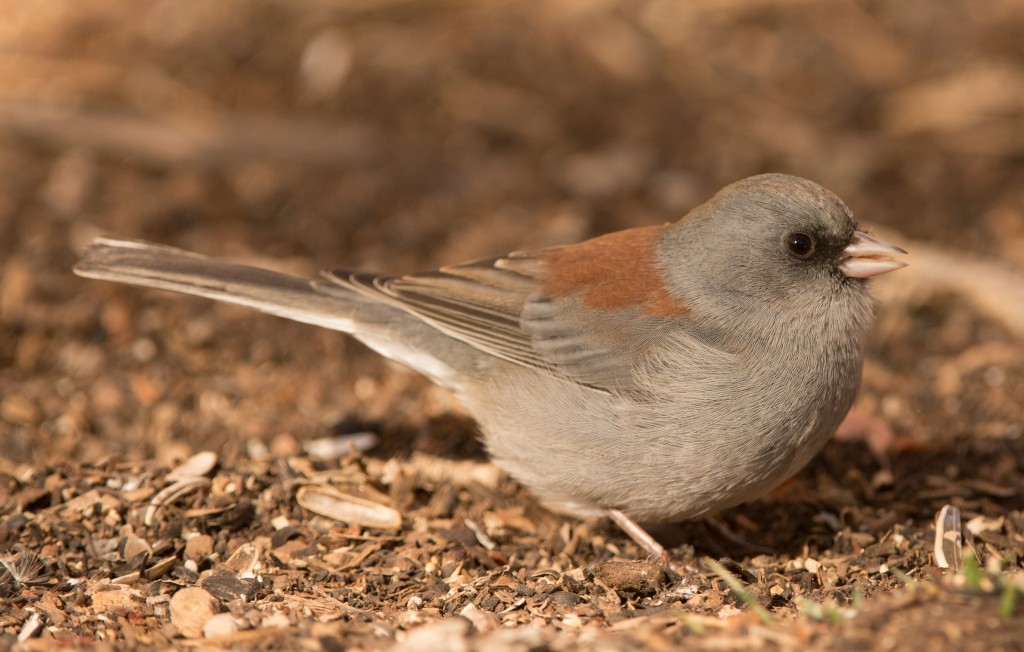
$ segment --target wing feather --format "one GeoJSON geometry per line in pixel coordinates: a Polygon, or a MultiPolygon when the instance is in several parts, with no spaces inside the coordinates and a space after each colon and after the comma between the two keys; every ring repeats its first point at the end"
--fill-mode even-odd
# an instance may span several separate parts
{"type": "Polygon", "coordinates": [[[444,333],[489,354],[514,363],[536,368],[600,390],[629,391],[635,388],[633,368],[642,361],[659,334],[690,308],[666,290],[655,246],[667,226],[661,225],[618,232],[569,246],[479,260],[424,273],[398,276],[340,270],[324,273],[328,280],[409,312],[444,333]]]}
{"type": "Polygon", "coordinates": [[[534,347],[531,335],[521,328],[521,316],[524,304],[540,290],[537,278],[541,270],[540,264],[529,254],[512,254],[506,257],[486,259],[445,267],[435,271],[403,276],[386,275],[344,270],[333,270],[324,274],[328,280],[408,311],[447,334],[490,354],[517,364],[551,370],[551,365],[534,347]]]}

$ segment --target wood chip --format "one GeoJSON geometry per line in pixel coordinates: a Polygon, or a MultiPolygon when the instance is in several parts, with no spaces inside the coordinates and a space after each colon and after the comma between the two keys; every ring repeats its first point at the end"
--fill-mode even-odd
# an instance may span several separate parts
{"type": "Polygon", "coordinates": [[[235,550],[224,564],[224,567],[235,572],[240,577],[253,577],[259,565],[260,551],[258,547],[250,543],[246,543],[241,545],[235,550]]]}
{"type": "Polygon", "coordinates": [[[499,627],[499,623],[496,617],[492,613],[481,610],[473,604],[469,602],[458,614],[470,621],[477,632],[483,633],[487,633],[494,630],[499,627]]]}
{"type": "Polygon", "coordinates": [[[961,517],[959,508],[947,504],[937,513],[936,520],[934,547],[934,553],[937,565],[942,568],[950,568],[955,571],[959,572],[962,566],[963,558],[962,548],[963,544],[963,536],[961,526],[961,517]]]}
{"type": "Polygon", "coordinates": [[[194,455],[169,472],[166,476],[167,481],[174,482],[188,478],[195,477],[202,477],[208,475],[216,466],[218,462],[218,458],[216,454],[210,451],[203,451],[194,455]]]}
{"type": "Polygon", "coordinates": [[[41,630],[44,625],[44,623],[41,617],[38,613],[33,613],[25,622],[18,634],[17,641],[20,643],[24,642],[34,636],[41,630]]]}
{"type": "Polygon", "coordinates": [[[365,452],[377,445],[379,438],[374,432],[361,432],[332,437],[320,438],[304,442],[303,448],[310,457],[324,461],[338,460],[354,452],[365,452]]]}
{"type": "Polygon", "coordinates": [[[401,527],[402,521],[401,514],[395,509],[354,496],[340,492],[328,487],[318,486],[303,486],[296,492],[296,502],[305,509],[316,514],[341,522],[368,527],[386,529],[396,529],[401,527]]]}
{"type": "Polygon", "coordinates": [[[1006,520],[1004,516],[1000,516],[996,518],[988,518],[982,515],[979,515],[969,520],[965,525],[966,529],[972,534],[976,536],[989,532],[1002,532],[1006,520]]]}
{"type": "Polygon", "coordinates": [[[105,583],[93,588],[91,595],[91,604],[94,611],[101,614],[112,615],[124,615],[144,604],[144,600],[141,593],[137,590],[113,583],[105,583]]]}
{"type": "Polygon", "coordinates": [[[588,575],[617,591],[622,591],[639,594],[651,594],[667,584],[668,579],[664,569],[659,565],[646,561],[610,561],[597,563],[586,570],[588,575]]]}
{"type": "MultiPolygon", "coordinates": [[[[402,465],[406,472],[413,472],[425,485],[432,486],[449,483],[460,487],[475,483],[492,490],[496,490],[503,474],[497,466],[491,463],[467,461],[468,460],[455,461],[415,452],[409,461],[402,465]]],[[[367,467],[373,475],[385,475],[388,471],[380,469],[375,473],[368,462],[367,467]]],[[[385,462],[384,467],[390,466],[385,462]]]]}
{"type": "Polygon", "coordinates": [[[144,571],[143,575],[147,580],[152,581],[160,579],[169,573],[179,561],[176,556],[168,556],[154,563],[144,571]]]}
{"type": "Polygon", "coordinates": [[[131,560],[141,554],[152,555],[152,548],[148,542],[138,536],[132,535],[127,535],[124,539],[122,556],[126,560],[131,560]]]}
{"type": "Polygon", "coordinates": [[[185,545],[184,558],[193,560],[197,562],[203,561],[213,553],[213,537],[203,534],[190,537],[185,545]]]}
{"type": "Polygon", "coordinates": [[[240,578],[233,575],[234,574],[215,574],[205,578],[200,583],[201,587],[222,602],[231,602],[237,600],[245,602],[252,602],[257,596],[259,585],[255,578],[240,578]]]}
{"type": "Polygon", "coordinates": [[[189,494],[209,487],[212,483],[208,478],[196,477],[190,477],[182,479],[158,492],[151,500],[144,517],[144,524],[149,527],[153,526],[159,513],[164,507],[189,494]]]}
{"type": "Polygon", "coordinates": [[[488,550],[493,550],[498,546],[491,537],[486,534],[480,526],[470,519],[464,519],[464,523],[474,534],[481,546],[488,550]]]}

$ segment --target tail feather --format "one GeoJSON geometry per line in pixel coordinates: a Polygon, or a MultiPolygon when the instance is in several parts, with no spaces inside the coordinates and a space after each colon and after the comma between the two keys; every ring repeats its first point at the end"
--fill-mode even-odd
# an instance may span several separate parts
{"type": "Polygon", "coordinates": [[[355,326],[353,315],[366,300],[353,292],[321,292],[316,290],[312,280],[244,265],[229,263],[179,249],[145,242],[101,237],[94,240],[73,270],[79,276],[179,292],[245,306],[265,313],[344,332],[353,332],[355,326]]]}

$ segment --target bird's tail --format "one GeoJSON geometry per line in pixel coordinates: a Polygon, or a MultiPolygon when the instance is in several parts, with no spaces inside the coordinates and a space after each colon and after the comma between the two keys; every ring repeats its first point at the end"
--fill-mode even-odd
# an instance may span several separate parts
{"type": "Polygon", "coordinates": [[[354,314],[367,300],[338,286],[330,292],[317,291],[312,280],[249,266],[225,262],[175,248],[138,241],[101,237],[94,240],[73,270],[80,276],[174,291],[213,299],[244,306],[266,313],[343,332],[354,332],[354,314]]]}

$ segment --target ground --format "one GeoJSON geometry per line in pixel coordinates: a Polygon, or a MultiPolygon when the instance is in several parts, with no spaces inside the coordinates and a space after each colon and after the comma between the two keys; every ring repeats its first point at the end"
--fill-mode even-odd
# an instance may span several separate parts
{"type": "Polygon", "coordinates": [[[968,2],[813,0],[473,2],[462,0],[152,2],[43,0],[0,9],[0,560],[0,645],[196,646],[274,649],[540,650],[589,649],[1022,649],[1024,631],[1024,11],[1020,1],[968,2]],[[486,461],[471,422],[448,394],[338,334],[204,301],[80,279],[69,272],[81,247],[98,232],[138,237],[307,275],[331,265],[403,272],[514,250],[570,242],[614,229],[673,220],[727,183],[766,170],[809,176],[844,197],[863,225],[910,250],[911,266],[875,283],[879,304],[855,416],[808,468],[760,501],[720,514],[718,523],[759,548],[754,551],[699,523],[654,530],[671,549],[671,567],[656,565],[611,524],[555,517],[486,461]],[[942,526],[936,555],[936,515],[947,505],[959,519],[942,526]]]}

